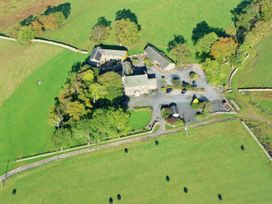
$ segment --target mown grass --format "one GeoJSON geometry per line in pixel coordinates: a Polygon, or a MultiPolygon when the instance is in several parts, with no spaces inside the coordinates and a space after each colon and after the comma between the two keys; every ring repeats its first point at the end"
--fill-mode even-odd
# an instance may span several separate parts
{"type": "Polygon", "coordinates": [[[0,105],[10,96],[13,94],[13,93],[28,76],[43,64],[50,60],[54,56],[63,51],[63,49],[56,47],[43,44],[32,43],[31,46],[27,45],[23,46],[15,42],[10,41],[0,40],[0,60],[1,64],[0,85],[0,105]]]}
{"type": "Polygon", "coordinates": [[[61,161],[26,172],[9,179],[4,188],[0,189],[0,195],[2,203],[52,203],[108,203],[109,197],[113,198],[115,203],[162,203],[219,203],[218,194],[222,194],[222,203],[255,203],[270,204],[272,197],[270,190],[272,186],[272,166],[259,147],[237,120],[231,122],[221,123],[195,129],[190,129],[189,136],[185,138],[183,132],[170,136],[159,138],[159,145],[155,145],[153,140],[127,146],[129,152],[124,154],[124,147],[120,147],[61,161]],[[122,201],[117,201],[116,194],[122,194],[122,201]],[[188,193],[184,193],[183,188],[188,187],[188,193]],[[12,195],[13,188],[17,190],[16,195],[12,195]],[[244,145],[245,150],[241,151],[240,145],[244,145]],[[169,182],[165,179],[167,175],[171,178],[169,182]]]}
{"type": "MultiPolygon", "coordinates": [[[[165,51],[167,47],[168,42],[172,39],[174,34],[182,34],[190,44],[191,42],[192,31],[196,24],[204,20],[214,27],[226,28],[232,24],[230,11],[242,0],[230,0],[226,1],[220,0],[213,0],[209,1],[197,0],[192,1],[188,0],[144,0],[140,1],[126,0],[116,0],[113,4],[112,0],[104,0],[102,4],[100,0],[94,0],[90,1],[86,0],[70,0],[72,7],[71,14],[66,24],[61,29],[46,33],[44,37],[67,43],[86,49],[91,49],[94,45],[89,39],[91,29],[95,24],[99,16],[103,16],[112,21],[114,21],[116,12],[121,9],[129,9],[137,15],[138,21],[142,28],[140,42],[134,45],[134,52],[142,52],[143,49],[147,42],[155,44],[159,48],[165,51]]],[[[112,44],[117,44],[113,36],[105,43],[112,44]]]]}
{"type": "MultiPolygon", "coordinates": [[[[47,151],[52,149],[50,139],[53,129],[49,124],[47,120],[50,107],[53,106],[55,97],[66,80],[67,74],[74,62],[80,61],[84,60],[84,56],[67,51],[62,51],[49,60],[44,63],[35,70],[16,90],[0,107],[0,171],[6,168],[7,161],[10,160],[47,151]],[[41,81],[41,85],[38,85],[37,81],[41,81]]],[[[31,57],[35,58],[36,54],[31,57]]],[[[41,53],[37,52],[38,56],[41,53]]]]}
{"type": "Polygon", "coordinates": [[[128,125],[129,125],[131,129],[136,130],[142,129],[146,127],[150,121],[151,119],[152,113],[151,109],[147,108],[139,108],[141,109],[136,109],[131,111],[130,114],[129,121],[128,125]]]}
{"type": "Polygon", "coordinates": [[[238,72],[234,79],[235,80],[236,80],[239,88],[248,87],[268,87],[272,88],[272,70],[271,66],[272,62],[271,54],[272,50],[272,34],[271,34],[267,36],[256,46],[255,51],[256,54],[253,53],[247,60],[238,72]]]}

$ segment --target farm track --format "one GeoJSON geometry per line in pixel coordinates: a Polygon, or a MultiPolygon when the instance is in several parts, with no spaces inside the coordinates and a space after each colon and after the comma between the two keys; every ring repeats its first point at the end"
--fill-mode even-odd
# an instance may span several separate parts
{"type": "MultiPolygon", "coordinates": [[[[41,43],[55,46],[60,47],[66,49],[75,53],[78,53],[86,55],[89,53],[87,50],[82,50],[78,48],[68,44],[61,42],[59,42],[51,40],[40,38],[34,38],[36,39],[32,39],[31,42],[37,43],[41,43]]],[[[17,39],[5,36],[0,36],[0,39],[4,40],[13,41],[17,42],[17,39]]]]}

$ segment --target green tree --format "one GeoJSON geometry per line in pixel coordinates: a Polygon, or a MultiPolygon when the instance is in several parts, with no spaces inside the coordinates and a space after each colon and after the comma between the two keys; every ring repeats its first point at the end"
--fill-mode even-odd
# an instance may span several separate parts
{"type": "Polygon", "coordinates": [[[91,32],[90,40],[94,41],[96,43],[100,44],[104,42],[109,36],[110,34],[110,29],[111,31],[110,27],[106,27],[101,25],[98,25],[94,27],[91,32]]]}
{"type": "Polygon", "coordinates": [[[97,100],[103,98],[108,95],[107,88],[104,86],[98,83],[94,83],[92,84],[91,84],[89,88],[91,97],[93,100],[95,104],[96,99],[97,100]]]}
{"type": "Polygon", "coordinates": [[[272,1],[270,0],[260,0],[258,1],[260,5],[260,14],[262,19],[266,21],[267,20],[271,19],[272,15],[272,1]]]}
{"type": "Polygon", "coordinates": [[[132,22],[128,19],[123,19],[115,21],[114,27],[115,33],[117,40],[119,43],[128,47],[132,46],[132,45],[138,41],[139,37],[139,29],[137,25],[133,22],[132,22]]]}
{"type": "Polygon", "coordinates": [[[211,47],[217,40],[218,38],[217,34],[215,32],[211,32],[211,33],[205,35],[197,41],[196,46],[196,51],[201,55],[203,54],[208,55],[210,53],[211,47]]]}
{"type": "Polygon", "coordinates": [[[70,129],[68,128],[58,128],[58,130],[57,128],[51,138],[51,140],[54,146],[55,146],[62,149],[63,148],[67,147],[71,144],[72,138],[72,133],[70,129]]]}
{"type": "Polygon", "coordinates": [[[178,65],[183,64],[187,64],[192,63],[193,59],[192,52],[190,48],[187,44],[179,44],[173,48],[170,52],[170,54],[174,56],[175,61],[178,65]]]}
{"type": "Polygon", "coordinates": [[[94,111],[92,119],[90,122],[90,133],[91,139],[95,141],[99,141],[111,138],[117,138],[121,136],[122,135],[126,135],[129,130],[128,126],[128,122],[129,114],[120,109],[115,110],[113,109],[98,109],[94,111]]]}
{"type": "Polygon", "coordinates": [[[24,44],[30,42],[35,36],[35,34],[33,30],[29,27],[24,26],[22,27],[21,27],[18,33],[17,38],[20,43],[24,44]]]}
{"type": "Polygon", "coordinates": [[[225,83],[226,75],[227,72],[225,70],[221,70],[224,68],[228,68],[223,66],[216,60],[213,60],[209,58],[207,58],[203,65],[203,69],[204,69],[206,76],[210,84],[215,85],[222,85],[225,83]]]}
{"type": "Polygon", "coordinates": [[[122,80],[120,75],[114,72],[107,72],[107,73],[100,75],[97,79],[98,83],[99,83],[105,87],[108,94],[104,97],[110,100],[114,100],[113,99],[123,95],[122,86],[122,80]]]}

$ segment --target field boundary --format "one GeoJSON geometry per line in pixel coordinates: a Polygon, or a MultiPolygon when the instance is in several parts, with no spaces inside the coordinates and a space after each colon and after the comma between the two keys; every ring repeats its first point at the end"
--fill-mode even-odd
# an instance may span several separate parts
{"type": "MultiPolygon", "coordinates": [[[[113,141],[99,145],[87,146],[85,149],[83,146],[83,148],[73,151],[66,150],[69,152],[62,154],[53,156],[49,158],[44,159],[28,164],[16,168],[0,176],[0,182],[4,185],[5,182],[8,178],[20,173],[30,170],[43,165],[46,164],[61,160],[74,156],[76,156],[93,152],[97,151],[111,148],[116,147],[123,145],[149,140],[153,138],[167,136],[184,130],[184,128],[176,128],[178,129],[168,130],[163,133],[152,132],[152,133],[142,135],[142,136],[137,135],[133,135],[129,137],[125,138],[120,138],[112,142],[113,141]]],[[[191,128],[196,128],[213,124],[218,123],[235,120],[238,120],[235,118],[226,118],[222,119],[218,119],[210,121],[206,121],[196,124],[192,124],[188,126],[191,128]]],[[[60,153],[62,152],[58,152],[56,153],[60,153]]]]}
{"type": "Polygon", "coordinates": [[[272,92],[272,88],[270,87],[254,87],[250,88],[238,88],[238,92],[272,92]]]}
{"type": "MultiPolygon", "coordinates": [[[[32,39],[31,42],[40,43],[42,43],[55,46],[63,48],[73,52],[87,55],[88,53],[88,51],[86,50],[82,50],[76,47],[65,43],[52,40],[41,38],[34,38],[36,39],[32,39]]],[[[13,41],[17,42],[17,39],[11,37],[5,36],[0,36],[0,39],[6,40],[13,41]]]]}
{"type": "Polygon", "coordinates": [[[242,124],[250,135],[251,135],[254,140],[263,151],[270,161],[272,161],[272,159],[261,143],[259,141],[255,135],[246,124],[244,121],[241,121],[242,124]]]}

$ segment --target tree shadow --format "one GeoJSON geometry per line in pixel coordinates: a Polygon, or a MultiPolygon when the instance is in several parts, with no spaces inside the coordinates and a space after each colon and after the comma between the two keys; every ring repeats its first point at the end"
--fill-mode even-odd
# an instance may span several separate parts
{"type": "Polygon", "coordinates": [[[206,21],[201,21],[203,22],[198,23],[194,29],[193,28],[192,35],[192,40],[194,44],[196,44],[198,40],[205,36],[207,34],[212,33],[210,32],[215,32],[218,36],[219,37],[226,37],[228,36],[226,32],[221,28],[218,28],[210,26],[206,21]]]}
{"type": "Polygon", "coordinates": [[[238,18],[238,16],[244,13],[246,13],[246,10],[245,10],[248,6],[249,5],[252,3],[252,0],[242,0],[232,11],[231,9],[232,16],[233,14],[232,20],[235,24],[237,22],[238,18]]]}
{"type": "Polygon", "coordinates": [[[80,62],[76,62],[72,65],[71,72],[74,73],[78,73],[81,69],[82,63],[80,62]]]}
{"type": "Polygon", "coordinates": [[[141,25],[138,23],[138,19],[135,13],[134,13],[129,9],[124,9],[126,8],[119,10],[116,12],[116,15],[115,20],[128,19],[132,22],[133,22],[137,25],[139,30],[141,30],[141,25]]]}
{"type": "Polygon", "coordinates": [[[67,19],[69,16],[71,12],[71,3],[67,3],[69,2],[65,3],[64,3],[57,6],[48,6],[44,13],[42,14],[47,15],[48,15],[55,12],[59,12],[63,13],[64,17],[67,19]]]}
{"type": "Polygon", "coordinates": [[[31,15],[29,16],[23,20],[18,23],[22,26],[29,26],[32,22],[36,20],[37,17],[33,15],[31,15]]]}
{"type": "Polygon", "coordinates": [[[111,21],[106,19],[106,18],[102,16],[98,18],[96,23],[93,27],[93,28],[97,26],[110,27],[112,22],[111,21]]]}
{"type": "Polygon", "coordinates": [[[185,38],[181,35],[174,35],[172,41],[171,39],[168,43],[168,46],[167,51],[169,52],[179,44],[183,44],[187,42],[186,41],[185,38]]]}

